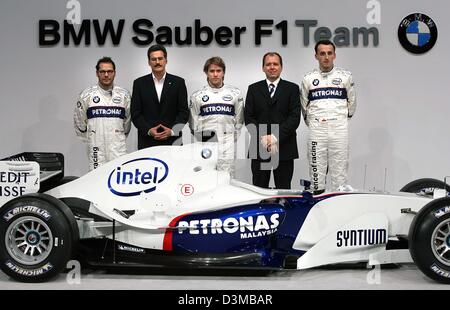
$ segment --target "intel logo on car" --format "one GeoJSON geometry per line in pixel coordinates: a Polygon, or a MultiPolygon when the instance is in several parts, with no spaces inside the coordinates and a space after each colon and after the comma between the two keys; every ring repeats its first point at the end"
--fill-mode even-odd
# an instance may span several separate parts
{"type": "Polygon", "coordinates": [[[134,159],[123,164],[112,171],[108,179],[108,187],[113,194],[120,196],[134,196],[139,195],[143,192],[148,193],[156,190],[158,184],[162,183],[166,178],[168,174],[168,165],[162,160],[154,158],[142,158],[138,159],[134,159]]]}

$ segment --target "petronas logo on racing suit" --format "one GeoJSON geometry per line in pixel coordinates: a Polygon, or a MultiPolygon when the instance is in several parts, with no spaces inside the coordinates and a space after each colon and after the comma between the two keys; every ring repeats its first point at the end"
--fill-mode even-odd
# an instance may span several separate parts
{"type": "Polygon", "coordinates": [[[201,107],[200,116],[215,115],[229,115],[234,116],[235,114],[234,105],[230,104],[222,104],[216,103],[218,104],[211,104],[205,105],[201,107]]]}
{"type": "Polygon", "coordinates": [[[92,107],[88,108],[87,115],[88,119],[96,118],[101,117],[115,117],[123,119],[125,118],[125,109],[122,107],[100,107],[96,106],[98,107],[92,107]]]}
{"type": "Polygon", "coordinates": [[[319,100],[326,99],[347,99],[347,90],[344,88],[335,88],[332,87],[328,88],[319,88],[311,90],[310,91],[308,97],[309,101],[319,100]]]}

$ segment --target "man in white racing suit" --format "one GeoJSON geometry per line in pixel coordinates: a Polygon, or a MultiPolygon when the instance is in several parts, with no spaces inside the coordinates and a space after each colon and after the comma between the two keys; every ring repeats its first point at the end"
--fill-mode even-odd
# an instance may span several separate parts
{"type": "Polygon", "coordinates": [[[309,128],[308,151],[309,168],[313,191],[317,194],[322,192],[326,189],[326,174],[330,172],[331,185],[327,188],[333,191],[347,184],[347,177],[349,150],[348,143],[348,121],[354,114],[356,107],[356,101],[354,85],[351,73],[341,68],[334,67],[335,51],[335,46],[330,40],[321,40],[315,46],[315,57],[318,61],[320,67],[305,75],[301,84],[301,103],[305,122],[309,128]]]}
{"type": "Polygon", "coordinates": [[[92,170],[107,162],[120,156],[126,154],[126,138],[131,128],[130,109],[130,95],[127,90],[113,84],[115,76],[115,65],[111,58],[107,57],[103,57],[97,62],[96,69],[96,74],[98,78],[98,84],[90,87],[80,93],[74,113],[74,125],[77,136],[87,143],[88,148],[89,170],[92,170]]]}
{"type": "Polygon", "coordinates": [[[204,71],[207,76],[208,85],[193,93],[190,99],[190,114],[189,125],[191,130],[196,138],[202,141],[212,141],[213,136],[218,143],[218,156],[217,169],[223,171],[228,171],[232,177],[234,173],[235,144],[239,135],[243,122],[243,112],[244,102],[240,90],[233,86],[224,84],[225,64],[223,60],[219,57],[212,57],[205,62],[204,71]]]}

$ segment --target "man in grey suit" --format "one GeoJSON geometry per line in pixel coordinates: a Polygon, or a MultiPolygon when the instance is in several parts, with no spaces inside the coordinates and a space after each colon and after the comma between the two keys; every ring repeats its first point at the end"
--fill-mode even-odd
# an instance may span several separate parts
{"type": "Polygon", "coordinates": [[[282,58],[277,52],[269,52],[264,55],[262,69],[267,79],[254,83],[248,87],[244,113],[246,126],[251,136],[249,156],[252,160],[251,167],[253,178],[253,184],[260,187],[268,188],[272,169],[274,177],[275,187],[281,189],[290,189],[294,166],[294,159],[298,158],[298,153],[296,137],[296,130],[300,123],[301,110],[299,86],[293,83],[280,78],[283,66],[282,58]]]}
{"type": "Polygon", "coordinates": [[[189,113],[187,97],[187,91],[184,79],[180,77],[166,73],[167,55],[166,49],[160,45],[154,45],[149,48],[147,53],[149,66],[151,67],[152,73],[141,77],[134,81],[131,102],[131,115],[132,121],[138,130],[138,149],[161,145],[172,145],[176,140],[181,138],[181,130],[187,122],[189,117],[189,113]]]}

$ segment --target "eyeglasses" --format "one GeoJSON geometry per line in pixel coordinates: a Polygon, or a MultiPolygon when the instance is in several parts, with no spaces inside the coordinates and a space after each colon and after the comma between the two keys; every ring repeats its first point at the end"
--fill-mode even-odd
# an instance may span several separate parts
{"type": "Polygon", "coordinates": [[[101,75],[105,75],[106,74],[110,75],[114,73],[116,71],[112,70],[100,70],[97,72],[101,75]]]}

